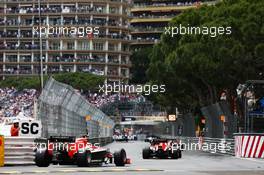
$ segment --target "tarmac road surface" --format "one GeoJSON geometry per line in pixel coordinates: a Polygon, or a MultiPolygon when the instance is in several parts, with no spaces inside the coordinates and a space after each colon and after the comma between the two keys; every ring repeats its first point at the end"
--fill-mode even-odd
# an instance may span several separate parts
{"type": "Polygon", "coordinates": [[[163,174],[170,175],[241,175],[264,175],[264,159],[243,159],[222,155],[202,152],[200,151],[183,151],[181,159],[150,159],[146,160],[142,159],[142,149],[148,145],[148,143],[137,141],[133,141],[131,142],[115,142],[107,146],[112,151],[118,150],[121,148],[125,149],[128,157],[132,159],[132,164],[128,165],[125,167],[116,167],[113,165],[105,165],[101,167],[95,167],[79,168],[75,166],[66,166],[52,165],[47,168],[41,168],[34,166],[13,166],[0,168],[0,174],[57,174],[82,175],[86,174],[103,175],[136,175],[134,174],[143,175],[159,175],[163,174]]]}

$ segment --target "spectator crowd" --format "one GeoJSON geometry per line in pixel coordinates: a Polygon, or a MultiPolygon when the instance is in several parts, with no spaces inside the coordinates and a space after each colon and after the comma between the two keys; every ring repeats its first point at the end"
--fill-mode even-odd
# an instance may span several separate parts
{"type": "MultiPolygon", "coordinates": [[[[0,123],[2,123],[6,118],[11,117],[9,118],[16,117],[33,117],[33,114],[34,102],[39,94],[38,90],[32,89],[25,89],[21,91],[17,90],[17,89],[13,87],[11,88],[0,88],[0,123]]],[[[118,102],[116,101],[123,102],[136,102],[136,103],[145,101],[145,99],[142,95],[132,94],[108,94],[88,93],[83,95],[87,100],[89,103],[98,108],[101,108],[106,105],[111,105],[111,103],[118,102]]]]}
{"type": "Polygon", "coordinates": [[[33,111],[34,99],[35,101],[37,95],[37,91],[34,89],[24,89],[23,91],[19,91],[16,89],[12,87],[13,88],[0,88],[0,123],[3,122],[6,117],[13,117],[22,116],[29,117],[33,117],[33,111]]]}
{"type": "Polygon", "coordinates": [[[90,103],[95,106],[95,107],[100,108],[111,103],[118,102],[116,101],[125,102],[140,102],[145,101],[145,99],[142,95],[132,94],[114,94],[110,95],[93,93],[88,93],[86,96],[86,98],[88,101],[90,103]]]}

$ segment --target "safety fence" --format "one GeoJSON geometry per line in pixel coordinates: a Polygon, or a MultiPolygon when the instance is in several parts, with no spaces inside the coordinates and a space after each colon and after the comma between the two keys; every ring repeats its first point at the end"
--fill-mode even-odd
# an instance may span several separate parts
{"type": "Polygon", "coordinates": [[[229,138],[233,138],[233,134],[237,132],[237,117],[233,115],[231,111],[230,110],[230,106],[226,101],[222,101],[215,104],[201,108],[201,111],[206,120],[205,125],[205,137],[216,138],[221,138],[225,137],[229,138]]]}
{"type": "MultiPolygon", "coordinates": [[[[47,143],[47,139],[43,138],[25,137],[5,137],[4,148],[4,165],[6,166],[19,165],[32,165],[36,163],[34,163],[35,151],[36,149],[38,144],[43,143],[47,143]]],[[[99,138],[95,138],[88,140],[92,143],[98,143],[102,146],[112,142],[112,138],[111,137],[107,137],[101,138],[103,137],[99,138]]]]}
{"type": "Polygon", "coordinates": [[[220,101],[220,102],[201,108],[202,116],[204,116],[204,120],[200,121],[199,117],[192,114],[193,113],[188,113],[178,116],[177,120],[172,122],[163,122],[159,124],[159,128],[158,132],[161,134],[167,135],[169,134],[175,136],[190,137],[194,137],[198,135],[197,131],[203,131],[203,136],[210,138],[228,138],[233,139],[233,134],[237,132],[237,116],[232,114],[230,105],[225,101],[220,101]],[[199,122],[203,122],[204,126],[202,129],[201,125],[199,130],[197,126],[199,122]]]}
{"type": "Polygon", "coordinates": [[[70,86],[56,81],[51,77],[46,83],[44,89],[43,89],[38,101],[38,117],[42,123],[42,136],[46,138],[50,136],[75,136],[77,137],[81,135],[89,134],[90,138],[107,137],[111,137],[114,125],[114,121],[107,116],[100,110],[93,106],[78,92],[70,86]]]}

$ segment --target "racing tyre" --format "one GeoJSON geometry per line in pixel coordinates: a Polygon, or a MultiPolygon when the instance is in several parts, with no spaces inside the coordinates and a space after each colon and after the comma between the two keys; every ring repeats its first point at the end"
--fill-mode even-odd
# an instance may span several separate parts
{"type": "Polygon", "coordinates": [[[125,150],[123,149],[121,149],[121,150],[114,153],[114,162],[116,166],[125,166],[126,162],[127,159],[125,150]]]}
{"type": "Polygon", "coordinates": [[[48,167],[50,165],[51,161],[51,157],[49,155],[47,150],[37,150],[36,154],[35,155],[35,162],[38,167],[48,167]]]}
{"type": "Polygon", "coordinates": [[[178,157],[181,158],[182,158],[182,151],[180,149],[179,152],[178,157]]]}
{"type": "Polygon", "coordinates": [[[91,153],[88,151],[84,151],[86,152],[78,152],[77,154],[77,158],[76,162],[78,167],[86,167],[90,166],[91,162],[91,153]]]}
{"type": "Polygon", "coordinates": [[[144,148],[142,152],[143,159],[149,159],[150,157],[150,149],[148,148],[144,148]]]}
{"type": "Polygon", "coordinates": [[[172,153],[172,158],[175,159],[181,158],[181,151],[179,150],[177,150],[172,153]]]}

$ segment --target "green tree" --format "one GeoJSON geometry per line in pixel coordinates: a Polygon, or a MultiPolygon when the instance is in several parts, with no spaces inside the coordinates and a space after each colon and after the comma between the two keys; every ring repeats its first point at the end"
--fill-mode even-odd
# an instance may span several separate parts
{"type": "Polygon", "coordinates": [[[163,34],[161,42],[153,48],[150,58],[150,65],[147,71],[148,76],[152,82],[162,83],[166,85],[166,93],[157,95],[156,100],[167,105],[170,109],[174,106],[180,107],[182,111],[189,110],[193,111],[198,107],[208,105],[214,103],[219,100],[219,93],[226,88],[230,95],[235,95],[235,90],[238,84],[243,82],[248,79],[259,79],[260,72],[263,71],[264,60],[263,56],[264,42],[264,1],[242,0],[225,0],[214,6],[203,6],[199,8],[189,10],[176,17],[170,22],[169,26],[181,26],[204,27],[231,27],[232,34],[228,35],[217,35],[215,38],[208,35],[176,35],[173,37],[163,34]]]}
{"type": "MultiPolygon", "coordinates": [[[[105,77],[91,74],[87,73],[77,72],[75,73],[63,73],[51,75],[54,77],[55,81],[56,80],[63,83],[68,84],[75,88],[76,89],[83,90],[84,92],[91,91],[98,91],[99,87],[99,85],[104,83],[104,81],[105,77]]],[[[32,77],[8,77],[4,80],[0,81],[0,86],[1,88],[6,87],[14,87],[18,89],[18,90],[29,89],[31,88],[40,90],[40,79],[37,75],[32,77]]],[[[48,80],[48,76],[44,76],[44,81],[48,80]]]]}
{"type": "Polygon", "coordinates": [[[145,48],[140,48],[134,51],[131,57],[132,66],[131,69],[132,76],[131,79],[131,83],[139,84],[143,84],[147,82],[146,70],[149,66],[150,59],[149,58],[149,54],[151,53],[152,49],[151,47],[143,47],[145,48]]]}

